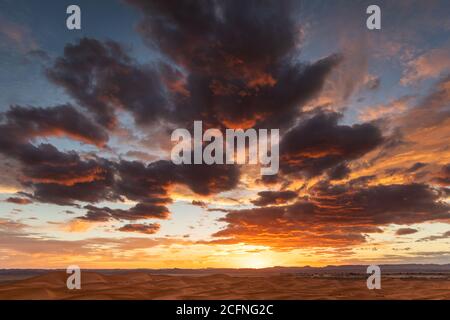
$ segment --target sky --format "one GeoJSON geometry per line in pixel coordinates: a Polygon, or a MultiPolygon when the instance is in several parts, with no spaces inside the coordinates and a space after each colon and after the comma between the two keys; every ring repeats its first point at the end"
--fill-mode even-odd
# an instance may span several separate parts
{"type": "Polygon", "coordinates": [[[450,149],[450,5],[448,1],[376,1],[381,9],[381,30],[366,29],[368,1],[168,1],[120,0],[114,1],[0,0],[0,268],[65,268],[73,263],[83,268],[257,268],[275,266],[334,265],[368,263],[450,263],[450,149]],[[170,159],[172,130],[191,127],[199,119],[207,128],[280,129],[280,168],[277,175],[261,176],[259,165],[174,165],[170,159]],[[81,9],[81,30],[66,29],[66,7],[76,3],[81,9]]]}

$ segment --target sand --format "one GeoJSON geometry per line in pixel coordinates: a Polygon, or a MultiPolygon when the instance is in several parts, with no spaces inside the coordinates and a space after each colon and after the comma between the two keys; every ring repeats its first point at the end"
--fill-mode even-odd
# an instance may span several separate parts
{"type": "Polygon", "coordinates": [[[450,278],[438,279],[422,277],[401,278],[397,277],[383,277],[382,282],[382,288],[378,290],[368,290],[366,286],[366,279],[362,277],[352,278],[299,276],[293,275],[233,276],[222,274],[201,276],[157,275],[141,272],[135,272],[124,274],[105,275],[93,272],[82,272],[82,288],[78,290],[67,290],[66,285],[67,274],[63,272],[50,272],[46,274],[22,280],[0,283],[0,299],[152,299],[281,299],[450,299],[450,278]]]}

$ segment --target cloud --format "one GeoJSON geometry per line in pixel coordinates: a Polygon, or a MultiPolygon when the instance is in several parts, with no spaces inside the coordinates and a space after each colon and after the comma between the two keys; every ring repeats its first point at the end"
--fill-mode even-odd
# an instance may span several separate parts
{"type": "Polygon", "coordinates": [[[41,107],[33,107],[11,106],[9,110],[2,114],[3,118],[3,122],[0,126],[0,132],[3,136],[0,142],[0,147],[5,149],[9,145],[15,144],[39,137],[54,137],[63,136],[86,143],[95,145],[101,147],[105,145],[108,140],[108,136],[107,132],[87,117],[70,105],[59,105],[59,106],[43,108],[41,107]]]}
{"type": "Polygon", "coordinates": [[[99,159],[81,159],[75,152],[65,153],[61,153],[55,149],[52,145],[47,144],[43,144],[36,149],[28,153],[29,156],[33,154],[44,157],[33,163],[30,158],[28,161],[32,166],[23,168],[23,171],[26,175],[28,182],[33,182],[37,184],[44,183],[49,184],[53,183],[66,186],[72,186],[81,183],[87,183],[100,180],[105,179],[107,175],[111,173],[110,163],[105,160],[99,159]],[[62,157],[59,162],[58,156],[62,157]],[[43,152],[48,152],[47,156],[43,152]]]}
{"type": "Polygon", "coordinates": [[[13,234],[22,232],[26,227],[26,225],[22,223],[18,222],[8,219],[0,218],[0,235],[4,234],[7,235],[11,235],[13,234]]]}
{"type": "Polygon", "coordinates": [[[240,171],[238,165],[219,165],[215,164],[211,165],[201,164],[199,165],[184,165],[176,166],[174,173],[174,182],[177,183],[186,185],[194,192],[198,194],[207,196],[212,194],[216,194],[225,191],[231,190],[238,186],[240,179],[240,171]]]}
{"type": "MultiPolygon", "coordinates": [[[[47,268],[51,267],[60,268],[69,264],[75,256],[85,264],[95,260],[97,263],[106,262],[105,266],[114,261],[119,261],[124,262],[121,257],[124,252],[132,252],[135,250],[146,249],[159,246],[166,246],[175,243],[187,243],[186,240],[163,238],[157,238],[127,237],[119,239],[109,238],[91,238],[80,240],[61,240],[50,238],[46,238],[40,235],[27,233],[25,229],[27,226],[20,223],[5,219],[0,219],[0,249],[2,253],[14,255],[16,259],[11,260],[14,266],[21,266],[20,262],[20,258],[24,258],[23,262],[30,260],[39,261],[38,268],[47,268]],[[105,252],[105,247],[108,248],[105,252]]],[[[140,255],[142,258],[142,251],[140,255]]]]}
{"type": "Polygon", "coordinates": [[[171,162],[162,160],[160,161],[153,162],[147,165],[138,161],[128,161],[122,160],[114,166],[120,179],[116,180],[115,191],[129,199],[135,201],[152,201],[156,203],[169,203],[167,188],[173,183],[173,174],[174,166],[171,162]]]}
{"type": "MultiPolygon", "coordinates": [[[[1,115],[0,140],[1,165],[7,175],[13,176],[30,195],[11,197],[5,201],[18,204],[35,201],[76,207],[85,211],[68,223],[69,232],[85,231],[98,223],[127,221],[119,231],[152,234],[159,230],[159,224],[137,221],[149,219],[169,219],[169,209],[179,190],[200,196],[191,203],[206,208],[211,205],[215,194],[232,191],[234,197],[253,187],[247,168],[230,165],[176,165],[137,148],[158,143],[161,150],[167,151],[171,144],[161,145],[173,127],[191,127],[193,120],[203,120],[205,127],[281,128],[281,172],[276,176],[265,176],[257,180],[258,187],[271,186],[250,200],[253,205],[243,211],[209,207],[208,211],[221,211],[226,227],[215,233],[212,243],[243,243],[272,246],[278,249],[322,246],[339,248],[364,243],[372,233],[382,233],[382,227],[391,224],[407,225],[429,221],[449,219],[448,190],[448,165],[436,174],[438,165],[418,154],[425,153],[443,161],[447,159],[421,147],[414,135],[421,137],[436,128],[448,128],[449,77],[444,75],[448,53],[443,49],[430,51],[410,62],[402,80],[407,85],[424,79],[440,77],[429,94],[412,106],[412,95],[368,108],[361,114],[359,120],[376,122],[349,125],[340,123],[343,115],[322,110],[322,101],[332,109],[344,110],[344,102],[363,90],[379,88],[381,78],[367,73],[368,59],[365,42],[342,41],[348,48],[343,55],[330,53],[317,60],[303,61],[301,49],[304,29],[300,2],[292,0],[268,2],[255,1],[157,1],[127,0],[142,13],[137,30],[147,45],[158,52],[158,58],[146,65],[134,60],[130,51],[117,42],[85,38],[65,46],[63,54],[55,60],[36,48],[28,54],[45,60],[47,78],[66,92],[74,103],[49,107],[13,106],[1,115]],[[41,141],[51,137],[63,137],[89,145],[90,154],[79,151],[69,151],[41,141]],[[367,168],[374,163],[364,158],[380,147],[379,160],[392,161],[392,168],[367,168]],[[404,147],[398,157],[408,158],[405,166],[385,151],[404,147]],[[123,130],[119,117],[127,113],[133,119],[123,130]],[[140,145],[128,142],[146,136],[140,145]],[[388,129],[389,136],[383,137],[380,129],[388,129]],[[401,181],[394,180],[401,175],[410,177],[401,181]],[[104,202],[122,202],[119,207],[104,202]]],[[[9,239],[4,230],[9,224],[14,231],[24,227],[0,220],[0,243],[10,246],[15,239],[18,250],[34,253],[40,250],[58,253],[58,249],[67,245],[67,253],[98,253],[94,245],[103,244],[117,248],[146,248],[160,243],[141,240],[91,239],[80,243],[29,238],[25,232],[9,239]]],[[[427,142],[443,149],[439,139],[426,138],[427,142]]],[[[399,228],[397,234],[412,234],[413,228],[399,228]]],[[[5,28],[10,40],[22,36],[5,28]]]]}
{"type": "Polygon", "coordinates": [[[350,160],[356,159],[380,145],[384,141],[380,131],[376,126],[367,123],[350,126],[346,125],[339,125],[338,122],[340,115],[336,113],[320,113],[310,118],[301,122],[287,133],[282,139],[280,143],[280,168],[283,173],[292,173],[296,172],[305,174],[307,176],[315,176],[320,174],[325,170],[350,160]]]}
{"type": "MultiPolygon", "coordinates": [[[[184,124],[207,117],[206,126],[216,124],[222,126],[276,124],[286,126],[294,119],[299,107],[319,92],[328,74],[342,59],[335,54],[311,63],[300,62],[291,58],[298,55],[300,26],[297,20],[298,5],[294,0],[275,4],[254,2],[245,4],[245,8],[256,20],[242,15],[242,3],[195,3],[201,10],[188,17],[184,17],[183,8],[192,4],[182,2],[173,7],[165,2],[146,3],[139,1],[129,1],[143,12],[143,19],[139,26],[139,32],[146,41],[154,43],[165,57],[151,65],[138,64],[119,43],[86,38],[65,46],[63,54],[47,67],[46,74],[48,79],[65,90],[79,106],[63,105],[49,108],[12,106],[5,114],[0,130],[6,133],[0,140],[0,151],[19,162],[22,174],[20,181],[23,186],[33,191],[33,200],[63,205],[77,205],[82,202],[91,204],[85,218],[104,221],[113,218],[160,215],[165,217],[168,211],[166,206],[170,201],[169,189],[176,184],[185,185],[195,193],[205,196],[233,189],[239,184],[240,172],[238,166],[175,166],[167,161],[158,161],[145,165],[137,161],[113,161],[94,156],[80,155],[73,151],[62,152],[48,143],[34,144],[34,139],[42,137],[62,136],[100,147],[104,147],[117,126],[117,112],[128,111],[138,125],[154,124],[161,121],[165,124],[184,124]],[[91,205],[101,201],[120,201],[126,198],[137,202],[136,206],[127,210],[100,208],[91,205]],[[78,108],[87,109],[87,113],[79,113],[78,108]]],[[[127,155],[151,161],[145,154],[130,151],[127,155]]]]}
{"type": "Polygon", "coordinates": [[[203,195],[208,195],[230,190],[236,187],[239,181],[240,173],[238,166],[234,165],[208,165],[202,164],[193,166],[191,165],[175,165],[171,161],[161,160],[149,164],[146,166],[142,163],[135,161],[121,161],[116,167],[121,178],[117,183],[117,188],[118,192],[133,200],[139,200],[150,195],[157,195],[163,198],[167,193],[167,189],[170,185],[177,184],[187,185],[193,192],[203,195]]]}
{"type": "Polygon", "coordinates": [[[192,200],[192,205],[201,207],[202,208],[207,208],[207,206],[208,206],[206,202],[197,200],[192,200]]]}
{"type": "Polygon", "coordinates": [[[436,220],[446,219],[450,217],[450,205],[442,200],[443,192],[422,184],[360,186],[349,183],[345,184],[330,185],[324,181],[313,186],[308,192],[309,196],[305,198],[299,198],[292,204],[230,211],[221,221],[228,224],[226,228],[214,234],[217,239],[211,243],[244,243],[254,245],[266,245],[280,249],[304,247],[339,247],[360,244],[366,241],[367,233],[375,233],[382,232],[380,227],[392,224],[410,224],[436,220]]]}
{"type": "Polygon", "coordinates": [[[32,200],[25,198],[14,197],[10,197],[5,200],[5,201],[11,203],[22,205],[32,204],[32,200]]]}
{"type": "MultiPolygon", "coordinates": [[[[443,77],[432,86],[431,92],[418,102],[415,106],[400,114],[394,120],[396,125],[406,132],[410,133],[425,128],[438,127],[447,121],[450,115],[450,75],[447,75],[443,77]]],[[[446,129],[445,125],[442,129],[446,129]]]]}
{"type": "Polygon", "coordinates": [[[2,15],[0,15],[0,39],[4,42],[11,44],[15,48],[20,51],[25,53],[30,50],[35,50],[39,47],[32,35],[31,31],[27,27],[13,22],[8,20],[2,15]]]}
{"type": "Polygon", "coordinates": [[[400,114],[404,112],[409,108],[410,104],[414,97],[415,96],[407,95],[392,101],[386,104],[382,104],[374,106],[369,107],[360,112],[359,119],[362,121],[370,121],[385,117],[387,117],[400,114]]]}
{"type": "Polygon", "coordinates": [[[366,77],[364,84],[366,88],[367,88],[370,90],[375,90],[379,88],[381,82],[380,77],[369,74],[366,77]]]}
{"type": "Polygon", "coordinates": [[[137,65],[118,43],[110,41],[103,43],[94,39],[83,38],[76,44],[70,44],[65,47],[63,56],[57,59],[53,65],[47,70],[47,76],[54,83],[66,89],[69,94],[77,100],[80,105],[92,112],[99,123],[108,128],[114,128],[117,123],[115,111],[120,109],[129,110],[138,124],[146,124],[157,121],[160,115],[164,113],[167,105],[161,80],[158,71],[151,66],[137,65]]]}
{"type": "Polygon", "coordinates": [[[177,166],[169,161],[162,160],[145,165],[137,161],[123,161],[114,165],[115,173],[119,178],[115,179],[111,187],[112,196],[119,200],[123,197],[138,202],[135,206],[127,210],[104,207],[100,208],[90,205],[84,206],[88,211],[81,219],[92,221],[109,221],[110,219],[125,220],[152,219],[167,219],[170,213],[167,207],[172,201],[167,190],[176,183],[188,186],[193,192],[203,195],[209,195],[232,189],[237,186],[239,179],[239,171],[236,166],[204,165],[198,165],[194,167],[186,165],[177,166]]]}
{"type": "Polygon", "coordinates": [[[330,180],[340,180],[345,178],[348,177],[351,171],[347,164],[345,163],[341,163],[336,166],[330,169],[327,173],[330,180]]]}
{"type": "MultiPolygon", "coordinates": [[[[407,175],[404,169],[409,168],[418,162],[429,163],[428,169],[433,169],[437,166],[443,165],[448,157],[448,149],[440,142],[446,140],[450,132],[450,76],[446,75],[432,85],[429,91],[403,112],[398,114],[393,114],[377,121],[377,125],[386,133],[385,142],[377,152],[361,159],[360,165],[365,162],[364,174],[379,174],[385,170],[396,170],[399,174],[393,175],[388,179],[399,181],[411,180],[411,175],[407,175]]],[[[431,182],[432,174],[422,170],[419,182],[431,182]]],[[[351,168],[355,171],[355,162],[351,168]]]]}
{"type": "Polygon", "coordinates": [[[167,188],[172,184],[178,183],[187,185],[196,193],[207,195],[231,189],[236,186],[239,180],[239,169],[235,166],[176,166],[168,161],[153,162],[146,167],[143,163],[122,161],[118,163],[98,157],[85,155],[81,156],[75,151],[62,152],[49,143],[33,144],[33,138],[65,135],[71,138],[100,146],[107,142],[108,136],[105,130],[68,105],[48,108],[24,107],[13,106],[3,115],[3,120],[0,126],[0,153],[19,162],[21,173],[20,181],[22,185],[34,191],[32,196],[35,200],[63,205],[74,205],[77,201],[93,203],[104,200],[115,201],[122,200],[123,196],[144,203],[167,198],[167,188]],[[151,196],[154,192],[153,201],[151,196]]]}
{"type": "Polygon", "coordinates": [[[117,201],[121,197],[114,192],[114,169],[111,162],[101,158],[83,160],[74,152],[63,153],[59,151],[51,145],[46,144],[42,144],[38,147],[30,146],[28,150],[22,154],[24,166],[23,171],[25,175],[23,184],[34,190],[33,198],[39,201],[64,205],[73,205],[75,201],[92,202],[96,202],[104,200],[117,201]]]}
{"type": "Polygon", "coordinates": [[[201,120],[210,126],[221,127],[276,127],[285,126],[294,119],[299,107],[315,96],[321,89],[328,74],[342,59],[336,55],[331,55],[312,63],[302,63],[292,57],[298,56],[301,36],[301,28],[298,20],[299,4],[295,1],[270,2],[248,1],[244,3],[231,1],[221,2],[201,2],[181,1],[176,4],[160,1],[149,2],[138,0],[127,1],[139,9],[144,15],[137,29],[149,46],[158,51],[184,71],[179,72],[165,66],[165,79],[171,95],[173,112],[170,117],[172,121],[186,125],[195,120],[201,120]],[[191,12],[188,16],[184,12],[191,12]]]}
{"type": "Polygon", "coordinates": [[[153,40],[163,52],[181,64],[193,68],[208,68],[210,64],[204,66],[204,61],[218,62],[210,66],[217,69],[223,68],[225,63],[232,64],[239,64],[238,58],[245,62],[250,61],[260,64],[270,62],[289,53],[296,44],[301,31],[298,27],[296,18],[300,8],[295,1],[284,1],[277,3],[262,3],[255,1],[250,1],[243,3],[233,1],[220,3],[212,2],[193,3],[188,1],[181,1],[176,4],[163,1],[154,1],[150,3],[140,0],[128,0],[129,3],[139,8],[145,15],[140,25],[140,31],[147,40],[153,40]],[[229,55],[228,61],[223,58],[229,55]],[[189,59],[196,56],[198,59],[189,59]],[[182,47],[188,51],[181,50],[182,47]]]}
{"type": "Polygon", "coordinates": [[[445,187],[446,186],[450,186],[450,164],[446,164],[448,165],[443,166],[438,174],[433,180],[433,182],[437,183],[445,187]]]}
{"type": "Polygon", "coordinates": [[[125,155],[125,156],[133,158],[137,160],[145,161],[145,162],[158,160],[156,159],[159,158],[155,155],[150,154],[145,152],[134,150],[129,150],[125,155]]]}
{"type": "Polygon", "coordinates": [[[61,225],[61,229],[66,232],[73,233],[85,232],[89,230],[93,227],[96,226],[90,221],[89,221],[78,219],[73,219],[61,225]]]}
{"type": "Polygon", "coordinates": [[[406,235],[413,234],[418,232],[418,230],[413,228],[401,228],[397,230],[395,234],[400,236],[402,235],[406,235]]]}
{"type": "Polygon", "coordinates": [[[426,163],[418,162],[417,162],[411,166],[411,167],[406,170],[406,172],[410,173],[415,172],[418,170],[419,170],[427,165],[426,163]]]}
{"type": "Polygon", "coordinates": [[[429,78],[434,78],[446,72],[450,71],[450,49],[446,48],[437,48],[428,51],[425,53],[415,58],[407,63],[407,67],[400,81],[401,85],[408,85],[413,84],[421,80],[429,78]]]}
{"type": "Polygon", "coordinates": [[[416,241],[422,242],[431,241],[446,239],[450,238],[450,230],[445,232],[440,235],[436,235],[422,238],[416,241]]]}
{"type": "Polygon", "coordinates": [[[261,191],[263,192],[258,192],[258,194],[259,198],[256,199],[251,201],[254,205],[259,206],[264,206],[276,204],[282,204],[294,199],[298,196],[297,192],[291,191],[261,191]]]}
{"type": "Polygon", "coordinates": [[[142,202],[137,204],[128,210],[118,209],[113,209],[106,207],[96,207],[92,205],[88,205],[84,207],[87,211],[87,215],[77,218],[84,220],[98,222],[105,222],[113,219],[120,220],[129,220],[152,219],[166,219],[169,217],[170,213],[165,204],[171,200],[166,199],[162,200],[155,200],[147,202],[142,202]]]}
{"type": "Polygon", "coordinates": [[[108,188],[112,186],[113,179],[111,162],[100,158],[84,159],[74,151],[62,152],[49,143],[32,144],[34,138],[66,135],[71,138],[99,145],[106,142],[107,136],[101,128],[70,106],[64,105],[49,108],[38,108],[30,107],[26,108],[15,106],[2,115],[4,119],[0,125],[0,153],[18,163],[21,174],[17,177],[23,186],[34,190],[34,198],[40,201],[61,204],[72,204],[74,200],[87,201],[112,200],[118,198],[111,194],[108,188]]]}
{"type": "Polygon", "coordinates": [[[159,231],[160,227],[160,225],[156,223],[151,223],[153,224],[127,224],[117,230],[124,232],[133,232],[147,234],[154,234],[159,231]]]}

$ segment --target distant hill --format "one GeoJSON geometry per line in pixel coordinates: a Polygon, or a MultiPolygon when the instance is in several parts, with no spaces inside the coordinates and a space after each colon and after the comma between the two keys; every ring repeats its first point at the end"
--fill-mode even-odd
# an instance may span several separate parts
{"type": "MultiPolygon", "coordinates": [[[[257,269],[243,268],[239,269],[227,268],[186,269],[173,268],[169,269],[84,269],[84,271],[93,271],[102,274],[108,275],[135,272],[143,272],[158,275],[206,275],[211,274],[250,275],[264,274],[268,273],[275,274],[303,274],[308,275],[319,274],[366,274],[367,265],[343,265],[337,266],[331,265],[324,267],[313,267],[309,266],[299,267],[274,267],[257,269]]],[[[380,267],[383,274],[422,274],[445,273],[450,273],[450,264],[381,264],[380,267]]],[[[61,269],[54,269],[50,270],[42,269],[0,269],[0,281],[15,279],[22,279],[38,275],[46,274],[50,271],[65,271],[61,269]]]]}

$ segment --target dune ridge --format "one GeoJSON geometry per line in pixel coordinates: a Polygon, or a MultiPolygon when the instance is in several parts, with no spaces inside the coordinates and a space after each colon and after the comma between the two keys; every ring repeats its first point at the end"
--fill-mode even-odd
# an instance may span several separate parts
{"type": "Polygon", "coordinates": [[[102,274],[95,272],[82,272],[82,288],[78,290],[70,290],[66,288],[67,273],[60,271],[52,271],[45,274],[21,280],[0,283],[0,299],[4,300],[15,299],[36,299],[40,300],[55,299],[135,299],[144,300],[151,299],[170,300],[185,299],[189,300],[204,299],[253,299],[257,300],[262,299],[450,299],[450,276],[444,276],[439,278],[429,277],[393,277],[389,276],[382,278],[382,290],[368,290],[366,286],[366,279],[360,276],[352,277],[305,275],[289,274],[245,276],[239,276],[226,274],[188,275],[162,275],[145,272],[132,272],[116,274],[102,274]]]}

